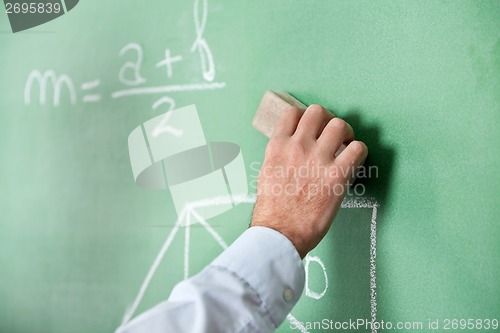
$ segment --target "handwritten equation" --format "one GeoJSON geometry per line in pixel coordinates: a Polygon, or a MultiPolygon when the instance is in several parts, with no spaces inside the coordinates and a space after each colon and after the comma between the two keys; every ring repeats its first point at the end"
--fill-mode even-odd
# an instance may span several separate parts
{"type": "MultiPolygon", "coordinates": [[[[204,37],[204,33],[207,22],[208,10],[208,0],[194,0],[193,13],[195,33],[194,40],[189,51],[198,55],[203,81],[196,83],[157,85],[148,85],[147,79],[142,75],[144,49],[137,43],[131,42],[124,46],[117,54],[121,58],[127,56],[134,60],[125,61],[118,73],[118,80],[123,85],[122,89],[112,92],[110,96],[105,96],[115,99],[131,96],[146,95],[163,95],[151,105],[154,111],[165,104],[168,111],[175,109],[175,100],[167,94],[177,92],[198,91],[220,89],[225,87],[225,82],[215,82],[216,71],[214,58],[208,43],[204,37]]],[[[103,96],[99,91],[101,80],[97,78],[77,84],[65,73],[57,74],[52,68],[44,71],[32,70],[27,79],[24,91],[24,104],[29,105],[36,102],[32,99],[34,92],[38,87],[38,105],[45,105],[51,103],[56,107],[60,106],[63,97],[68,100],[71,105],[75,105],[80,102],[85,103],[96,103],[102,100],[103,96]],[[52,91],[52,96],[48,96],[48,91],[52,91]]],[[[174,68],[184,61],[184,57],[179,54],[174,54],[170,49],[166,47],[163,57],[156,63],[155,68],[164,71],[167,79],[172,79],[174,68]]]]}

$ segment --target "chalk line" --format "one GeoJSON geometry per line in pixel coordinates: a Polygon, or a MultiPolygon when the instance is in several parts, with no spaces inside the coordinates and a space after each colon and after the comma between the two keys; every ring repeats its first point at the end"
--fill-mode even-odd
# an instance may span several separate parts
{"type": "MultiPolygon", "coordinates": [[[[370,260],[369,258],[370,266],[370,308],[371,322],[375,323],[377,319],[376,283],[376,246],[377,242],[376,238],[377,228],[377,215],[379,204],[374,198],[355,198],[345,199],[342,203],[341,208],[371,208],[372,210],[370,229],[370,260]]],[[[377,329],[372,326],[372,333],[377,333],[377,329]]]]}
{"type": "MultiPolygon", "coordinates": [[[[376,290],[376,236],[377,210],[378,204],[375,204],[373,207],[371,219],[370,234],[370,298],[371,316],[372,324],[375,323],[377,318],[377,313],[376,290]]],[[[372,333],[377,333],[377,329],[372,325],[372,333]]]]}
{"type": "Polygon", "coordinates": [[[304,267],[305,271],[305,292],[306,296],[307,296],[314,299],[320,299],[326,294],[328,287],[328,277],[326,272],[326,268],[324,264],[321,259],[317,256],[313,256],[309,254],[307,254],[305,258],[305,263],[304,267]],[[313,291],[309,288],[309,268],[310,262],[316,262],[321,268],[323,272],[325,284],[325,286],[324,290],[320,293],[313,291]]]}
{"type": "MultiPolygon", "coordinates": [[[[254,203],[256,199],[256,195],[241,194],[236,195],[216,197],[188,203],[181,212],[173,228],[169,234],[154,262],[142,284],[139,292],[132,305],[127,309],[122,322],[122,326],[130,321],[142,299],[160,263],[171,244],[184,219],[186,220],[185,233],[184,262],[184,280],[189,276],[189,247],[190,235],[189,226],[191,217],[194,217],[210,234],[219,244],[224,250],[229,246],[216,231],[207,223],[207,221],[196,212],[196,208],[221,205],[235,203],[254,203]]],[[[376,322],[377,316],[376,287],[376,230],[377,210],[379,206],[376,200],[372,198],[350,198],[344,200],[341,205],[342,208],[371,208],[372,210],[370,229],[370,303],[371,319],[372,323],[376,322]]],[[[309,333],[305,327],[290,312],[286,317],[301,333],[309,333]]],[[[377,329],[372,328],[372,333],[377,333],[377,329]]]]}
{"type": "Polygon", "coordinates": [[[188,208],[189,213],[191,213],[195,218],[211,235],[219,244],[224,250],[228,247],[227,243],[223,240],[221,236],[206,222],[199,214],[190,208],[188,208]]]}
{"type": "Polygon", "coordinates": [[[101,100],[101,95],[97,94],[92,94],[94,95],[87,95],[83,96],[83,102],[87,103],[92,102],[97,102],[101,100]]]}
{"type": "Polygon", "coordinates": [[[163,66],[167,67],[166,68],[166,73],[168,78],[171,78],[173,74],[172,71],[172,65],[176,62],[182,61],[182,56],[177,56],[171,57],[170,53],[170,49],[167,48],[165,51],[165,58],[161,61],[156,64],[156,68],[163,66]]]}
{"type": "Polygon", "coordinates": [[[211,83],[200,83],[186,84],[170,85],[149,87],[131,88],[118,91],[112,93],[112,98],[118,98],[128,96],[140,95],[153,94],[163,93],[178,92],[193,91],[212,90],[220,89],[224,88],[226,84],[223,82],[213,82],[211,83]]]}
{"type": "Polygon", "coordinates": [[[99,79],[95,79],[97,80],[82,83],[81,85],[81,89],[84,90],[89,90],[94,88],[100,85],[101,81],[99,79]]]}
{"type": "Polygon", "coordinates": [[[189,276],[189,249],[190,237],[190,233],[191,213],[190,215],[189,212],[186,214],[185,231],[185,236],[184,257],[184,280],[186,280],[189,276]]]}
{"type": "Polygon", "coordinates": [[[118,76],[120,82],[124,84],[129,86],[133,86],[141,84],[146,82],[146,79],[142,77],[140,73],[143,60],[143,52],[142,48],[139,44],[135,43],[129,43],[122,48],[119,53],[119,56],[123,56],[129,50],[135,50],[137,53],[137,59],[135,63],[130,61],[126,63],[120,68],[118,76]],[[128,69],[133,70],[134,74],[134,80],[127,79],[125,76],[125,71],[128,69]]]}
{"type": "Polygon", "coordinates": [[[130,308],[128,309],[123,318],[122,322],[122,326],[129,322],[131,318],[134,314],[144,295],[158,267],[166,252],[170,246],[173,240],[175,235],[180,227],[186,211],[182,211],[177,220],[174,227],[169,234],[166,240],[148,272],[148,273],[142,284],[139,292],[130,308]]]}
{"type": "MultiPolygon", "coordinates": [[[[149,270],[147,275],[142,284],[140,290],[133,303],[126,311],[122,320],[121,326],[122,326],[128,323],[134,314],[138,307],[162,259],[173,241],[174,237],[181,226],[184,218],[188,222],[190,222],[191,215],[210,233],[224,250],[228,247],[226,243],[216,231],[193,209],[198,206],[195,201],[191,204],[187,204],[182,210],[174,226],[163,245],[149,270]]],[[[185,257],[190,255],[185,252],[184,263],[185,263],[184,272],[185,279],[188,272],[187,268],[189,259],[185,257]]],[[[230,196],[215,198],[217,202],[231,201],[230,196]]],[[[185,251],[189,246],[189,230],[185,236],[185,251]]],[[[198,201],[204,205],[208,202],[204,200],[198,201]]],[[[245,200],[242,195],[238,201],[245,200]]]]}
{"type": "Polygon", "coordinates": [[[175,109],[175,100],[172,98],[168,96],[164,96],[158,100],[152,105],[152,109],[155,110],[160,106],[167,103],[169,104],[169,107],[167,111],[171,111],[175,109]]]}
{"type": "Polygon", "coordinates": [[[235,204],[244,203],[255,203],[256,198],[255,195],[241,194],[235,194],[230,196],[226,195],[227,196],[222,196],[206,199],[202,199],[198,201],[192,202],[187,204],[188,207],[192,209],[196,208],[216,206],[223,205],[231,204],[234,202],[235,204]]]}
{"type": "Polygon", "coordinates": [[[24,95],[24,101],[25,105],[29,105],[31,101],[31,90],[35,80],[39,83],[39,103],[42,105],[46,104],[47,84],[52,82],[53,90],[53,106],[60,106],[61,89],[65,86],[69,94],[71,104],[76,104],[76,94],[74,85],[71,79],[68,75],[64,74],[57,76],[54,70],[46,70],[43,74],[37,70],[32,70],[29,75],[25,86],[24,95]]]}
{"type": "Polygon", "coordinates": [[[354,197],[356,198],[352,198],[344,199],[341,205],[342,208],[372,208],[372,209],[378,205],[377,201],[373,198],[366,198],[354,197]]]}
{"type": "Polygon", "coordinates": [[[167,125],[168,121],[170,118],[172,114],[171,112],[166,112],[164,116],[162,118],[160,122],[154,129],[151,136],[155,137],[159,136],[162,133],[169,133],[177,137],[181,137],[183,134],[183,130],[167,125]]]}
{"type": "Polygon", "coordinates": [[[205,29],[208,13],[208,0],[203,0],[202,7],[202,14],[201,23],[198,15],[199,7],[199,0],[195,0],[193,10],[193,14],[194,22],[196,33],[196,38],[191,48],[191,52],[194,52],[197,48],[200,58],[203,78],[207,81],[212,82],[215,77],[215,68],[213,56],[209,46],[205,39],[203,38],[203,34],[205,29]]]}

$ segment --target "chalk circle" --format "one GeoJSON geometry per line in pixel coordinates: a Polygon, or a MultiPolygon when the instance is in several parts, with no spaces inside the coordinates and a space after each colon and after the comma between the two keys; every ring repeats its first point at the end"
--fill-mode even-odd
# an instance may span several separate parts
{"type": "Polygon", "coordinates": [[[328,278],[325,265],[319,257],[308,254],[305,259],[305,292],[306,296],[315,299],[320,299],[325,295],[328,288],[328,278]],[[309,284],[309,267],[311,262],[315,262],[321,267],[324,277],[325,287],[321,292],[317,292],[310,289],[309,284]]]}

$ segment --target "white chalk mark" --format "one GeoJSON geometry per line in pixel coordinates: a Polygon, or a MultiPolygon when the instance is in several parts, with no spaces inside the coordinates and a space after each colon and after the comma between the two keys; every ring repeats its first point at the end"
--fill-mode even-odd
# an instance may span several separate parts
{"type": "Polygon", "coordinates": [[[377,201],[373,198],[361,198],[358,197],[354,198],[344,199],[344,200],[341,205],[342,208],[369,208],[373,209],[374,207],[378,207],[378,205],[377,201]]]}
{"type": "Polygon", "coordinates": [[[101,82],[99,79],[95,79],[97,80],[82,83],[81,85],[81,89],[84,90],[89,90],[95,88],[99,86],[101,82]]]}
{"type": "Polygon", "coordinates": [[[97,102],[101,100],[101,95],[97,94],[92,94],[94,95],[87,95],[83,96],[83,102],[89,103],[90,102],[97,102]]]}
{"type": "Polygon", "coordinates": [[[200,56],[203,76],[205,80],[209,81],[213,81],[215,77],[215,69],[213,57],[210,50],[208,45],[205,40],[200,40],[198,44],[198,52],[200,56]]]}
{"type": "Polygon", "coordinates": [[[229,196],[221,196],[207,199],[203,199],[198,201],[189,203],[188,207],[192,209],[206,207],[225,205],[235,203],[233,204],[246,203],[255,203],[256,197],[255,195],[241,194],[236,194],[229,196]]]}
{"type": "Polygon", "coordinates": [[[292,325],[303,333],[309,333],[302,323],[297,320],[290,312],[286,317],[292,325]]]}
{"type": "Polygon", "coordinates": [[[227,244],[217,232],[199,215],[196,211],[188,207],[188,210],[195,218],[211,235],[219,244],[223,249],[225,249],[229,246],[227,244]]]}
{"type": "MultiPolygon", "coordinates": [[[[93,89],[98,87],[101,83],[102,82],[98,79],[91,81],[82,83],[80,87],[81,89],[85,91],[93,89]]],[[[89,94],[83,96],[82,100],[84,103],[88,103],[97,102],[101,100],[101,95],[99,94],[89,94]]]]}
{"type": "MultiPolygon", "coordinates": [[[[202,13],[202,18],[200,23],[199,16],[199,0],[195,0],[193,10],[193,14],[195,29],[197,34],[196,38],[201,40],[206,24],[207,20],[208,12],[207,13],[208,4],[207,0],[202,0],[203,2],[202,13]]],[[[195,50],[195,46],[196,42],[192,45],[191,51],[195,50]]]]}
{"type": "Polygon", "coordinates": [[[215,82],[211,83],[203,83],[185,84],[171,85],[150,87],[138,88],[131,88],[118,91],[112,93],[112,98],[118,98],[128,96],[140,95],[155,94],[164,93],[179,92],[194,91],[213,90],[220,89],[224,88],[226,84],[223,82],[215,82]]]}
{"type": "MultiPolygon", "coordinates": [[[[372,323],[376,322],[377,318],[376,284],[376,243],[377,213],[379,205],[375,199],[371,198],[351,198],[343,201],[341,207],[344,208],[371,208],[372,212],[370,230],[370,273],[370,305],[371,319],[372,323]]],[[[377,333],[377,329],[372,327],[372,333],[377,333]]]]}
{"type": "Polygon", "coordinates": [[[147,274],[147,275],[142,284],[138,294],[135,299],[133,303],[127,310],[123,318],[122,322],[122,326],[128,323],[134,314],[142,299],[160,263],[171,244],[176,234],[182,223],[182,220],[186,214],[184,209],[179,216],[172,230],[168,235],[166,240],[163,245],[153,263],[147,274]]]}
{"type": "MultiPolygon", "coordinates": [[[[375,323],[377,319],[376,282],[376,248],[377,242],[376,238],[377,224],[377,214],[379,205],[375,199],[371,198],[357,198],[353,199],[347,199],[342,202],[342,208],[371,208],[372,212],[370,230],[370,273],[370,305],[371,319],[372,323],[375,323]]],[[[377,333],[377,329],[372,327],[372,333],[377,333]]]]}
{"type": "Polygon", "coordinates": [[[156,68],[158,68],[164,66],[166,67],[166,73],[168,78],[171,78],[173,74],[172,65],[176,62],[182,61],[182,56],[173,56],[173,58],[170,54],[170,49],[166,49],[165,52],[165,56],[164,60],[161,61],[156,64],[156,68]]]}
{"type": "Polygon", "coordinates": [[[183,131],[181,130],[167,125],[168,121],[171,116],[172,112],[167,112],[160,122],[154,129],[151,136],[155,137],[159,136],[162,133],[169,133],[177,137],[181,137],[183,133],[183,131]]]}
{"type": "Polygon", "coordinates": [[[210,49],[207,42],[203,37],[204,32],[207,20],[208,12],[208,4],[207,0],[202,0],[203,2],[201,12],[202,17],[200,22],[199,13],[199,0],[195,0],[194,5],[193,12],[194,22],[196,33],[196,38],[191,48],[191,52],[198,51],[200,58],[202,69],[202,73],[205,80],[210,82],[214,80],[215,76],[215,69],[214,60],[210,49]]]}
{"type": "Polygon", "coordinates": [[[190,231],[191,215],[189,211],[188,211],[186,215],[185,226],[185,231],[184,262],[184,280],[186,280],[189,276],[189,255],[190,231]]]}
{"type": "Polygon", "coordinates": [[[53,94],[53,106],[59,106],[61,94],[61,90],[64,85],[69,93],[71,104],[76,104],[76,92],[72,80],[65,73],[57,76],[53,70],[46,70],[43,74],[37,70],[32,70],[29,75],[25,86],[24,95],[24,104],[29,105],[31,101],[31,90],[35,79],[39,84],[39,103],[43,106],[46,102],[47,86],[49,79],[52,84],[54,93],[53,94]]]}
{"type": "Polygon", "coordinates": [[[159,124],[153,129],[152,136],[156,137],[163,133],[169,133],[177,137],[181,137],[183,134],[183,130],[175,128],[171,126],[167,125],[168,121],[171,116],[171,112],[175,107],[175,102],[171,97],[165,96],[154,103],[152,107],[154,111],[159,107],[164,104],[169,104],[169,107],[163,118],[161,120],[159,124]]]}
{"type": "MultiPolygon", "coordinates": [[[[371,221],[370,231],[370,299],[371,315],[371,319],[372,323],[375,323],[377,319],[377,313],[376,290],[376,231],[377,215],[377,211],[378,203],[373,206],[371,221]]],[[[377,333],[377,329],[372,325],[372,333],[377,333]]]]}
{"type": "MultiPolygon", "coordinates": [[[[122,320],[121,326],[126,325],[131,319],[138,307],[155,273],[165,254],[169,248],[178,230],[182,224],[184,218],[189,224],[191,216],[192,216],[210,233],[223,249],[227,249],[227,244],[213,228],[197,213],[192,209],[197,206],[195,201],[193,205],[186,205],[182,210],[174,226],[163,245],[149,270],[147,275],[142,284],[138,294],[133,303],[126,311],[122,320]]],[[[225,199],[219,198],[220,201],[227,201],[231,202],[231,198],[228,195],[225,199]]],[[[186,275],[186,258],[184,272],[186,275]]],[[[185,250],[188,245],[185,244],[185,250]]],[[[189,239],[186,243],[189,244],[189,239]]],[[[189,237],[185,236],[188,240],[189,237]]]]}
{"type": "Polygon", "coordinates": [[[169,97],[170,96],[166,96],[162,98],[161,98],[155,102],[152,106],[153,111],[154,110],[158,109],[158,107],[166,103],[169,103],[169,107],[167,111],[172,111],[175,107],[175,100],[169,97]]]}
{"type": "Polygon", "coordinates": [[[314,299],[320,299],[325,295],[328,288],[328,278],[325,265],[319,257],[308,254],[305,259],[305,292],[306,296],[307,296],[314,299]],[[309,288],[309,266],[311,262],[316,262],[321,268],[323,272],[325,284],[323,291],[319,292],[320,293],[313,291],[309,288]]]}
{"type": "MultiPolygon", "coordinates": [[[[128,323],[134,314],[144,295],[157,268],[171,244],[178,230],[185,219],[186,223],[186,231],[189,228],[191,215],[210,233],[223,249],[227,248],[227,244],[220,236],[195,210],[197,208],[221,205],[235,203],[254,203],[256,199],[255,195],[240,194],[231,196],[224,196],[201,200],[187,204],[181,212],[173,228],[169,234],[147,275],[136,298],[131,306],[127,308],[122,322],[122,326],[128,323]]],[[[376,224],[378,204],[375,199],[369,198],[357,198],[353,199],[347,199],[342,202],[341,208],[372,208],[370,242],[370,297],[371,317],[372,323],[376,321],[377,310],[376,293],[376,224]]],[[[184,277],[188,276],[189,250],[189,231],[185,234],[184,263],[184,277]]],[[[321,298],[326,293],[327,287],[327,278],[325,266],[318,257],[309,256],[309,262],[313,261],[317,263],[322,267],[326,283],[323,293],[314,293],[321,298]]],[[[290,312],[286,317],[301,333],[309,333],[305,327],[290,312]]],[[[306,269],[306,287],[308,282],[307,271],[306,269]]],[[[372,329],[372,333],[377,333],[377,329],[372,329]]],[[[307,258],[306,265],[308,265],[307,258]]]]}
{"type": "Polygon", "coordinates": [[[143,59],[143,53],[142,49],[140,45],[136,43],[129,43],[120,50],[119,56],[122,56],[130,50],[135,50],[136,54],[137,54],[137,58],[135,62],[126,62],[121,68],[119,72],[119,78],[120,82],[126,85],[131,86],[135,86],[146,82],[145,78],[142,77],[140,73],[143,59]],[[133,80],[127,79],[125,76],[125,72],[128,70],[132,70],[133,74],[133,80]]]}

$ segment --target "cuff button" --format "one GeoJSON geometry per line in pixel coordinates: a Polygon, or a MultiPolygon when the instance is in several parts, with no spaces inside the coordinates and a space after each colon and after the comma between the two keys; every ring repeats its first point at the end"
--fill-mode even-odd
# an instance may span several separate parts
{"type": "Polygon", "coordinates": [[[289,288],[285,289],[283,293],[283,297],[286,302],[288,302],[292,301],[293,297],[293,290],[289,288]]]}

